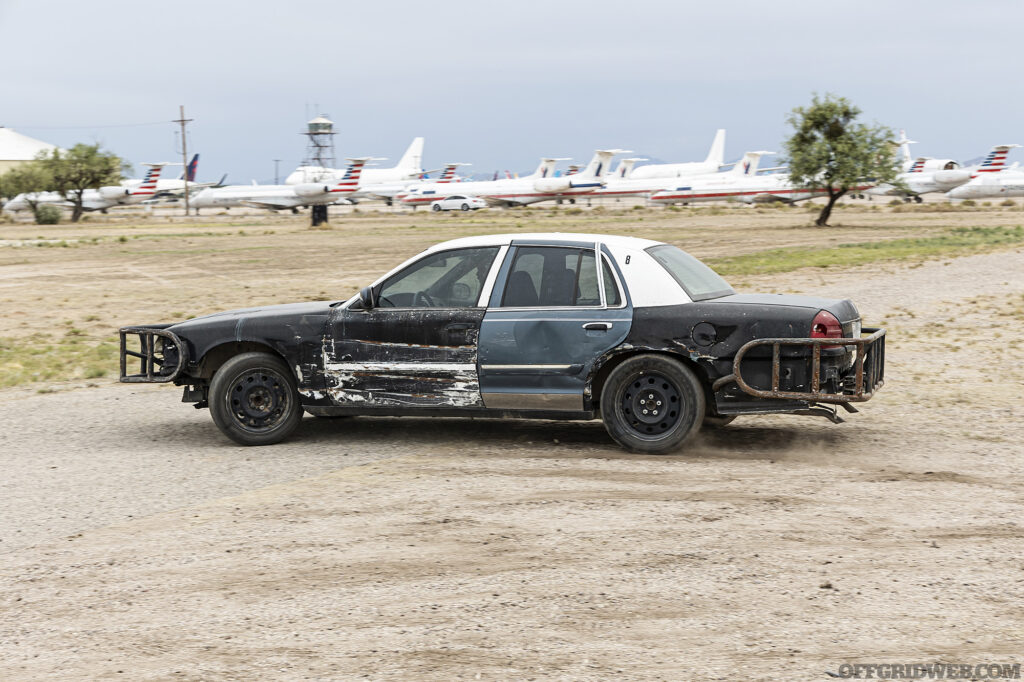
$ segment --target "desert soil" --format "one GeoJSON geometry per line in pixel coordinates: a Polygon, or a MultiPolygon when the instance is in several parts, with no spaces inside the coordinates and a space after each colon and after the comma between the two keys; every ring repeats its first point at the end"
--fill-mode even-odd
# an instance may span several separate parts
{"type": "MultiPolygon", "coordinates": [[[[249,680],[253,679],[536,680],[816,680],[847,662],[1020,662],[1024,653],[1023,448],[1024,249],[952,259],[745,278],[742,290],[793,291],[851,297],[869,323],[888,327],[887,385],[843,425],[795,416],[742,417],[724,430],[703,432],[676,456],[653,457],[624,454],[597,423],[388,418],[305,421],[295,439],[279,446],[241,449],[219,435],[206,413],[181,404],[173,388],[117,386],[110,377],[38,390],[34,385],[0,392],[0,679],[249,680]]],[[[159,321],[169,315],[319,295],[338,299],[424,245],[453,233],[489,230],[481,213],[475,226],[423,217],[404,227],[380,221],[317,233],[285,220],[244,227],[216,223],[200,238],[183,226],[85,226],[76,233],[104,236],[100,243],[72,248],[0,248],[4,337],[16,338],[45,329],[36,311],[104,333],[119,323],[159,321]]],[[[564,229],[625,232],[673,240],[701,257],[774,246],[864,239],[923,233],[958,217],[857,215],[854,225],[828,232],[806,228],[790,214],[663,221],[646,211],[642,226],[588,225],[584,215],[564,229]]],[[[968,224],[1016,224],[1013,215],[972,216],[968,224]]],[[[28,239],[32,228],[4,226],[3,238],[28,239]]]]}

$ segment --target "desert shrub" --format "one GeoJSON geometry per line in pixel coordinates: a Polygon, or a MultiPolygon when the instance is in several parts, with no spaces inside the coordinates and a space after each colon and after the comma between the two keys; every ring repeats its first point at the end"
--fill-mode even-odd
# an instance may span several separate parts
{"type": "Polygon", "coordinates": [[[35,214],[35,220],[36,224],[45,225],[58,225],[62,217],[62,213],[61,209],[55,206],[47,205],[42,205],[37,207],[35,214]]]}

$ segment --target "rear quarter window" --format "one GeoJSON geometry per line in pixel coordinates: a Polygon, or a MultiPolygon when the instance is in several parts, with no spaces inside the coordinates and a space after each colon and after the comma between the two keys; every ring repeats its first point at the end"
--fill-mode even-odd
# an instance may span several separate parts
{"type": "Polygon", "coordinates": [[[645,249],[647,253],[668,272],[694,302],[716,298],[736,293],[729,284],[709,267],[691,255],[672,245],[663,244],[645,249]]]}

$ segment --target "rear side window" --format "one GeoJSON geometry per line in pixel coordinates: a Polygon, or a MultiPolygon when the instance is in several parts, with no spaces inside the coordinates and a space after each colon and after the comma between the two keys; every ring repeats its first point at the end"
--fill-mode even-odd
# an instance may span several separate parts
{"type": "Polygon", "coordinates": [[[689,254],[672,245],[659,245],[645,249],[676,281],[686,292],[693,301],[698,301],[721,297],[735,293],[729,284],[710,268],[689,254]]]}
{"type": "Polygon", "coordinates": [[[616,285],[615,279],[611,271],[607,258],[602,257],[602,273],[606,304],[609,307],[616,307],[620,306],[622,302],[621,295],[616,285]]]}
{"type": "Polygon", "coordinates": [[[502,300],[502,307],[547,307],[600,306],[600,298],[595,257],[593,249],[553,247],[518,247],[509,274],[502,300]]]}

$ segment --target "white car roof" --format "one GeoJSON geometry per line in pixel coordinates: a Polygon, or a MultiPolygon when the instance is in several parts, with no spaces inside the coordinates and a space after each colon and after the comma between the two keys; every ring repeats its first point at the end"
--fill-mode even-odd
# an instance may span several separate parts
{"type": "Polygon", "coordinates": [[[643,250],[663,243],[642,238],[611,235],[580,233],[521,233],[486,235],[460,238],[440,243],[429,248],[426,252],[432,252],[457,248],[480,246],[494,246],[509,245],[513,240],[524,241],[532,240],[541,241],[588,242],[600,242],[606,244],[611,248],[617,247],[626,249],[643,250]]]}

